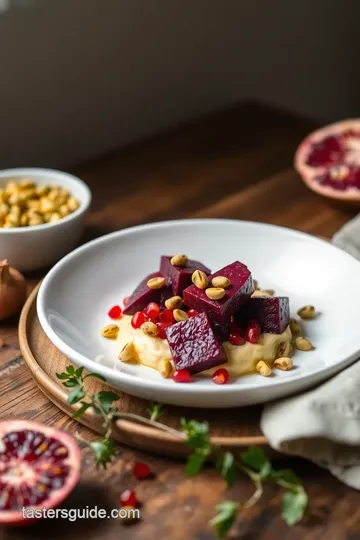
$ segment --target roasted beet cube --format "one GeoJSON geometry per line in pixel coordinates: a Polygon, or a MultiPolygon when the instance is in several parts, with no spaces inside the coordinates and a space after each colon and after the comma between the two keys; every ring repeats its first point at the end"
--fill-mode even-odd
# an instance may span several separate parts
{"type": "Polygon", "coordinates": [[[262,328],[262,332],[268,333],[279,334],[285,330],[289,323],[290,316],[289,305],[289,297],[253,297],[244,305],[236,315],[236,319],[239,324],[245,326],[252,319],[257,320],[260,324],[262,328]]]}
{"type": "Polygon", "coordinates": [[[187,369],[192,374],[200,372],[227,362],[227,359],[221,344],[215,334],[210,321],[206,313],[200,313],[198,315],[172,325],[165,329],[165,333],[169,344],[171,353],[177,370],[187,369]]]}
{"type": "Polygon", "coordinates": [[[230,286],[225,289],[225,296],[219,300],[212,300],[208,298],[204,290],[202,290],[193,285],[184,290],[183,297],[186,305],[199,311],[206,311],[211,320],[217,323],[224,325],[228,322],[231,316],[237,312],[240,308],[250,297],[254,290],[253,280],[250,272],[247,266],[237,261],[221,269],[209,277],[209,284],[213,277],[220,276],[227,277],[230,281],[230,286]]]}
{"type": "Polygon", "coordinates": [[[138,311],[142,311],[146,307],[148,303],[153,302],[159,303],[161,298],[162,289],[150,289],[147,285],[148,280],[154,277],[161,277],[160,272],[154,272],[145,277],[136,288],[131,295],[125,308],[123,313],[127,315],[131,315],[138,311]]]}
{"type": "Polygon", "coordinates": [[[211,273],[211,270],[196,260],[188,260],[186,267],[173,266],[170,261],[172,257],[170,256],[162,256],[161,259],[160,272],[162,276],[166,278],[167,284],[172,286],[173,295],[182,295],[184,289],[192,283],[191,279],[192,275],[195,270],[201,270],[208,275],[211,273]]]}

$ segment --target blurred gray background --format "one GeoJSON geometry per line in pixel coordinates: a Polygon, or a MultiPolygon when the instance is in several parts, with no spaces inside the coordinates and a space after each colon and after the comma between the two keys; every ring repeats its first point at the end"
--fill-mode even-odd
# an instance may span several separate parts
{"type": "Polygon", "coordinates": [[[258,100],[325,121],[360,115],[359,52],[359,2],[355,0],[301,0],[136,0],[0,0],[0,61],[1,73],[0,96],[0,167],[35,165],[59,166],[78,162],[212,111],[246,100],[258,100]]]}

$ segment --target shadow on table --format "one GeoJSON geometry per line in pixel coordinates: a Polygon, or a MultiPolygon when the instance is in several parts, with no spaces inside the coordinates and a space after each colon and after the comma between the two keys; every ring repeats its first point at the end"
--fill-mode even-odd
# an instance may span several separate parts
{"type": "MultiPolygon", "coordinates": [[[[93,534],[98,534],[100,528],[108,525],[109,519],[91,518],[78,519],[73,521],[67,518],[58,517],[53,519],[47,518],[34,523],[4,528],[0,536],[1,540],[47,540],[50,538],[69,540],[75,538],[91,538],[93,534]]],[[[114,507],[106,492],[105,486],[93,483],[80,483],[60,508],[68,511],[76,509],[85,510],[86,508],[91,509],[103,509],[109,514],[111,509],[114,507]]]]}

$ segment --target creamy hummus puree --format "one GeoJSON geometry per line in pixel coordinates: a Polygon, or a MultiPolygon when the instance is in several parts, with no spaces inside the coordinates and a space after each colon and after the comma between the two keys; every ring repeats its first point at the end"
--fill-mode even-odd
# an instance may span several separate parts
{"type": "MultiPolygon", "coordinates": [[[[248,374],[256,371],[256,365],[259,360],[266,360],[271,366],[276,358],[276,354],[279,344],[285,341],[291,343],[292,336],[290,328],[288,326],[282,334],[261,334],[258,344],[252,344],[247,341],[245,345],[239,346],[235,346],[225,341],[223,345],[228,361],[224,366],[228,371],[231,376],[239,376],[248,374]]],[[[168,343],[167,341],[159,338],[155,338],[145,335],[140,329],[134,329],[131,325],[131,316],[124,316],[119,322],[120,329],[117,340],[120,352],[126,344],[132,341],[134,345],[139,361],[142,365],[157,369],[160,359],[167,359],[174,366],[168,343]]],[[[200,373],[206,375],[211,375],[218,367],[200,373]]]]}

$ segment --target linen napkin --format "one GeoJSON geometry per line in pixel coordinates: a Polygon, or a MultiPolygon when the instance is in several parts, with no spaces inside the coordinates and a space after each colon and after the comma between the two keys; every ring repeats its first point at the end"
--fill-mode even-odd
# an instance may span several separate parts
{"type": "MultiPolygon", "coordinates": [[[[316,388],[299,395],[267,405],[264,409],[261,420],[261,428],[271,447],[282,452],[306,458],[327,469],[341,481],[352,487],[360,490],[360,361],[357,361],[348,368],[316,388]]],[[[360,215],[348,223],[334,235],[332,242],[360,260],[360,215]]]]}

